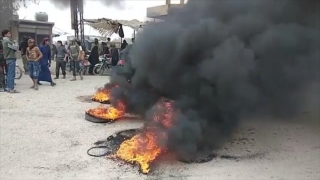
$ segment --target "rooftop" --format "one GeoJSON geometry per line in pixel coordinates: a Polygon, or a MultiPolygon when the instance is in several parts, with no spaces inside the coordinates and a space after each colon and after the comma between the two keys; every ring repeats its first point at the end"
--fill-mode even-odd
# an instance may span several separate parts
{"type": "Polygon", "coordinates": [[[47,25],[54,26],[55,23],[51,22],[36,21],[32,20],[17,19],[11,21],[21,23],[30,24],[34,24],[43,25],[47,25]]]}

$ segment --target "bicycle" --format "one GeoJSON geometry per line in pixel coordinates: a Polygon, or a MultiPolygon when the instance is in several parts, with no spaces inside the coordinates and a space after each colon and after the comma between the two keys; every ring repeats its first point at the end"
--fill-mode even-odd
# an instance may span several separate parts
{"type": "Polygon", "coordinates": [[[23,75],[23,71],[22,70],[19,66],[20,65],[16,64],[15,73],[15,79],[21,79],[22,75],[23,75]]]}
{"type": "Polygon", "coordinates": [[[93,71],[94,75],[104,75],[102,74],[106,71],[104,70],[109,70],[106,72],[110,73],[112,65],[111,67],[111,58],[104,57],[106,58],[103,58],[101,62],[95,65],[95,68],[94,66],[93,71]]]}
{"type": "MultiPolygon", "coordinates": [[[[15,79],[21,79],[23,74],[23,72],[19,65],[17,64],[16,63],[15,74],[15,79]]],[[[6,74],[7,69],[6,65],[4,68],[4,73],[6,74]]],[[[5,76],[6,78],[6,75],[5,76]]]]}

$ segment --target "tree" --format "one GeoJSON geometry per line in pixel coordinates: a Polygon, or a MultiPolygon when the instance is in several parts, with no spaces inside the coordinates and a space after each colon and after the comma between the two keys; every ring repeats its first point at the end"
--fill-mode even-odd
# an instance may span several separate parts
{"type": "Polygon", "coordinates": [[[25,8],[32,3],[39,3],[39,0],[0,0],[0,30],[11,27],[10,26],[10,20],[14,19],[18,17],[17,12],[18,9],[22,7],[26,7],[25,8]]]}

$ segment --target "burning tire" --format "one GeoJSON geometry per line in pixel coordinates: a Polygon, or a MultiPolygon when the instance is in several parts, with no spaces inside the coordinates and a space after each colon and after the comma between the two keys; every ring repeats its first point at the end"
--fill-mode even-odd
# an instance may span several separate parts
{"type": "Polygon", "coordinates": [[[109,100],[105,100],[101,101],[94,98],[92,98],[92,102],[93,101],[103,104],[110,104],[110,101],[109,100]]]}
{"type": "Polygon", "coordinates": [[[88,121],[95,123],[111,123],[115,121],[124,116],[125,112],[123,109],[118,109],[114,107],[110,106],[111,107],[101,105],[100,107],[89,109],[85,112],[85,119],[88,121]]]}
{"type": "Polygon", "coordinates": [[[85,120],[90,121],[88,122],[99,123],[112,123],[115,121],[110,119],[105,119],[97,117],[96,117],[92,115],[87,112],[85,112],[85,120]]]}
{"type": "Polygon", "coordinates": [[[102,104],[110,104],[110,94],[111,88],[99,88],[96,93],[95,93],[91,99],[93,101],[98,102],[102,104]]]}

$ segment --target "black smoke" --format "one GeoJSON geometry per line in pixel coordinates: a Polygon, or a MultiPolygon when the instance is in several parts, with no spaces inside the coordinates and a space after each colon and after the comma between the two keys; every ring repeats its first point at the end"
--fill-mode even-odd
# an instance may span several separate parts
{"type": "Polygon", "coordinates": [[[165,144],[179,156],[185,159],[190,159],[218,148],[231,136],[241,119],[252,117],[279,116],[287,118],[297,115],[306,103],[303,92],[314,82],[319,82],[320,54],[320,11],[319,1],[307,0],[283,0],[279,1],[245,0],[238,1],[232,0],[223,0],[205,1],[189,0],[185,7],[172,12],[172,16],[164,22],[145,27],[143,32],[139,34],[129,54],[132,66],[135,70],[131,85],[122,77],[112,76],[112,82],[120,84],[119,88],[114,89],[112,93],[114,100],[119,98],[125,101],[130,107],[129,111],[143,115],[150,124],[150,111],[156,111],[152,107],[158,99],[164,97],[175,101],[174,106],[181,111],[174,116],[174,125],[167,130],[169,137],[165,144]]]}

